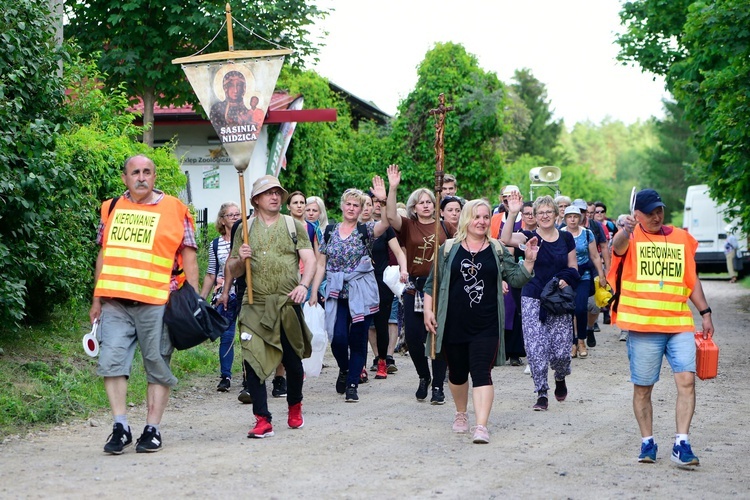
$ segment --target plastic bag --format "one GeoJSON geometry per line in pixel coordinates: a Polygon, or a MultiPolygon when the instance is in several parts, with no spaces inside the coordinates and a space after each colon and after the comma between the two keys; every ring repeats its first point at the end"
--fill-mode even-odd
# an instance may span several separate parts
{"type": "Polygon", "coordinates": [[[321,371],[327,343],[327,337],[325,331],[325,310],[321,305],[317,304],[311,307],[307,301],[302,308],[305,321],[312,334],[312,353],[310,357],[302,360],[304,371],[307,376],[318,377],[321,371]]]}
{"type": "Polygon", "coordinates": [[[400,271],[399,266],[393,265],[386,268],[383,274],[383,281],[393,292],[397,298],[401,296],[407,284],[400,282],[400,271]]]}

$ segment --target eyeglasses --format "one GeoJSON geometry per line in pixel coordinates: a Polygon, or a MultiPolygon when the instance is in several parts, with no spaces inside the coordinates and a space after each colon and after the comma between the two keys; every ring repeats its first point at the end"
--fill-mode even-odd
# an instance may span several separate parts
{"type": "Polygon", "coordinates": [[[540,211],[535,214],[539,217],[549,217],[553,215],[554,215],[554,211],[550,210],[546,211],[540,211]]]}
{"type": "Polygon", "coordinates": [[[523,216],[528,217],[532,217],[534,216],[533,212],[528,212],[530,213],[523,213],[523,216]]]}
{"type": "Polygon", "coordinates": [[[282,191],[279,189],[273,189],[263,192],[262,194],[270,196],[280,196],[282,195],[282,191]]]}
{"type": "Polygon", "coordinates": [[[233,219],[240,218],[240,213],[234,213],[230,214],[226,214],[222,217],[233,219]]]}
{"type": "Polygon", "coordinates": [[[603,210],[599,210],[595,211],[595,214],[600,214],[607,213],[603,210]]]}

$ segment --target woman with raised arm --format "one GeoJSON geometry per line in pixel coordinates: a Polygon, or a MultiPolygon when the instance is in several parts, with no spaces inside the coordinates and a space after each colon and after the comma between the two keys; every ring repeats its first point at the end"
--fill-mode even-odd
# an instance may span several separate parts
{"type": "Polygon", "coordinates": [[[435,275],[431,272],[425,285],[424,320],[426,329],[436,335],[436,352],[444,356],[449,367],[449,387],[456,406],[453,431],[458,433],[469,432],[467,409],[469,388],[468,377],[472,378],[472,398],[476,421],[472,438],[474,443],[489,443],[487,424],[494,397],[491,370],[493,366],[505,364],[505,352],[502,326],[504,321],[503,281],[514,287],[522,287],[532,276],[537,253],[536,238],[531,238],[526,244],[526,258],[522,264],[517,263],[512,255],[496,240],[490,238],[491,208],[486,200],[468,201],[461,214],[455,240],[449,240],[441,246],[438,258],[440,262],[437,316],[433,313],[432,283],[435,275]]]}
{"type": "MultiPolygon", "coordinates": [[[[524,344],[538,398],[532,409],[536,411],[548,410],[548,368],[553,369],[555,378],[555,396],[558,401],[564,401],[568,393],[565,379],[571,372],[571,345],[573,337],[572,314],[551,314],[541,307],[541,297],[544,286],[554,278],[558,279],[560,288],[578,285],[579,278],[574,237],[570,233],[558,231],[554,224],[558,213],[557,203],[549,196],[543,196],[536,199],[533,206],[537,224],[536,231],[512,232],[511,225],[505,225],[501,232],[501,242],[510,246],[528,245],[527,239],[537,237],[539,246],[534,276],[522,289],[521,307],[524,344]]],[[[515,217],[524,204],[519,192],[510,194],[508,202],[509,217],[515,217]]]]}
{"type": "Polygon", "coordinates": [[[423,308],[424,284],[429,274],[435,252],[438,246],[455,233],[455,226],[446,221],[439,232],[435,241],[435,218],[436,214],[435,197],[429,189],[420,188],[410,194],[407,204],[407,217],[397,214],[397,191],[402,177],[397,165],[389,165],[388,170],[389,188],[386,209],[386,215],[389,222],[399,234],[399,240],[406,253],[409,278],[409,282],[403,296],[404,314],[405,338],[412,361],[420,378],[418,388],[415,394],[417,400],[422,401],[427,398],[428,390],[432,387],[431,404],[440,405],[445,403],[444,384],[447,367],[445,360],[440,358],[432,359],[432,374],[426,355],[425,346],[427,331],[424,325],[423,308]]]}
{"type": "MultiPolygon", "coordinates": [[[[358,189],[346,189],[341,198],[342,222],[326,228],[319,248],[321,256],[318,260],[318,267],[311,289],[317,289],[325,275],[327,281],[325,306],[326,314],[325,324],[328,337],[331,341],[331,349],[339,368],[339,374],[336,384],[336,392],[345,395],[346,402],[359,402],[358,387],[362,370],[366,361],[368,328],[379,307],[378,285],[375,277],[371,254],[372,243],[383,234],[389,226],[387,221],[359,223],[359,218],[366,200],[366,195],[358,189]]],[[[380,199],[386,196],[384,183],[380,177],[374,176],[372,190],[380,199]]],[[[311,305],[315,302],[316,298],[309,298],[311,305]]]]}

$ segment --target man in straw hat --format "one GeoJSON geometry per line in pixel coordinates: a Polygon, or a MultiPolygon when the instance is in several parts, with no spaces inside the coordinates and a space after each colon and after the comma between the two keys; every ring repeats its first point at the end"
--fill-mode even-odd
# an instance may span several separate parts
{"type": "Polygon", "coordinates": [[[234,277],[245,275],[245,259],[250,259],[252,280],[248,280],[253,292],[253,303],[249,304],[248,295],[243,296],[239,324],[243,361],[247,377],[247,389],[251,395],[256,424],[248,433],[249,438],[262,438],[274,435],[271,413],[268,408],[265,380],[274,373],[279,363],[283,363],[287,373],[288,426],[293,429],[301,428],[304,424],[302,413],[302,391],[304,372],[301,360],[311,355],[311,335],[304,322],[300,305],[305,299],[316,269],[314,253],[305,226],[280,212],[288,195],[275,176],[265,175],[252,184],[251,202],[255,210],[255,217],[249,220],[249,244],[245,244],[243,232],[237,231],[228,264],[234,277]],[[304,274],[300,277],[299,260],[304,264],[304,274]],[[293,223],[294,233],[288,228],[293,223]]]}
{"type": "Polygon", "coordinates": [[[688,434],[695,407],[695,385],[696,355],[693,315],[687,304],[688,298],[700,312],[704,339],[713,334],[711,312],[696,272],[695,255],[698,244],[694,237],[682,229],[664,225],[664,202],[654,189],[644,189],[636,194],[633,214],[620,219],[621,229],[613,239],[613,260],[607,281],[615,288],[616,298],[612,305],[612,321],[624,330],[629,330],[627,346],[630,363],[631,380],[634,385],[633,408],[642,437],[641,451],[638,460],[642,463],[655,463],[658,448],[653,437],[653,410],[651,397],[654,384],[658,381],[663,357],[667,358],[672,369],[677,390],[675,443],[672,449],[671,460],[681,466],[698,466],[700,460],[693,454],[688,438],[688,434]]]}

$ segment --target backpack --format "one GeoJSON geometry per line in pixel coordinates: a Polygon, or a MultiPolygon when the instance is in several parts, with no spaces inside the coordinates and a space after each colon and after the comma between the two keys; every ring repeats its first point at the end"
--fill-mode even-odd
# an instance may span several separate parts
{"type": "MultiPolygon", "coordinates": [[[[369,256],[372,259],[370,240],[366,225],[362,223],[357,223],[357,231],[359,232],[362,242],[366,249],[369,256]]],[[[332,223],[327,225],[324,232],[324,240],[327,245],[330,241],[331,234],[336,225],[332,223]]]]}

